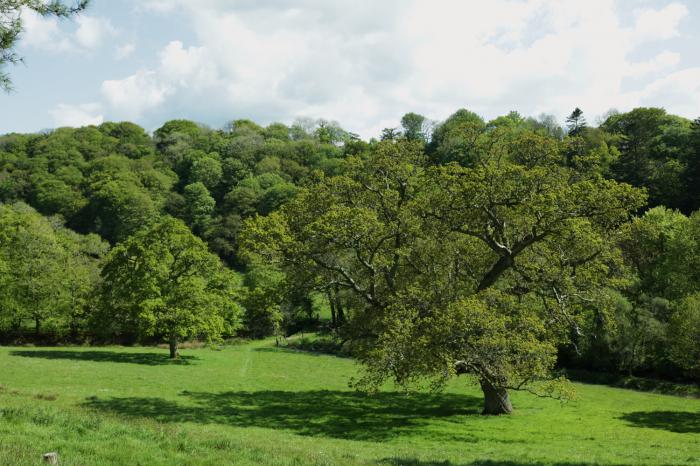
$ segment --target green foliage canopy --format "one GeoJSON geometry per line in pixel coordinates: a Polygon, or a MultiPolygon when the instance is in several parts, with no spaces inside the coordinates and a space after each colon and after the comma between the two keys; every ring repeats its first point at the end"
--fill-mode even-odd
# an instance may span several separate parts
{"type": "Polygon", "coordinates": [[[239,305],[241,291],[238,280],[234,273],[224,267],[216,256],[209,252],[202,240],[193,235],[183,222],[166,217],[149,227],[141,230],[113,248],[107,259],[102,273],[104,284],[101,291],[103,306],[101,317],[105,323],[115,322],[117,326],[109,331],[134,330],[143,336],[160,336],[171,343],[171,357],[177,357],[177,343],[185,338],[205,337],[211,340],[219,339],[222,334],[231,334],[239,327],[242,310],[239,305]]]}
{"type": "Polygon", "coordinates": [[[501,146],[473,147],[482,154],[473,168],[456,165],[430,167],[418,143],[386,140],[376,146],[368,159],[349,158],[345,175],[323,179],[301,192],[278,212],[247,223],[243,243],[247,253],[278,261],[297,285],[321,290],[337,286],[352,292],[352,319],[346,329],[368,371],[360,383],[374,388],[389,377],[406,386],[426,377],[439,387],[455,374],[465,372],[477,374],[486,395],[485,411],[511,410],[505,394],[506,388],[523,388],[547,376],[555,361],[556,348],[577,325],[576,315],[585,312],[609,277],[618,258],[607,237],[643,203],[643,194],[629,186],[565,167],[559,144],[541,135],[518,131],[501,146]],[[502,401],[500,406],[490,406],[491,398],[502,401]]]}

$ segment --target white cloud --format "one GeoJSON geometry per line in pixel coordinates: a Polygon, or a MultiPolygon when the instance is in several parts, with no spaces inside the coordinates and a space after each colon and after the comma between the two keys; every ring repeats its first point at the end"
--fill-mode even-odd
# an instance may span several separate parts
{"type": "Polygon", "coordinates": [[[98,103],[88,103],[86,104],[73,105],[65,104],[59,104],[53,109],[48,112],[53,119],[55,126],[58,127],[68,126],[77,127],[89,125],[100,125],[104,120],[101,110],[101,105],[98,103]]]}
{"type": "Polygon", "coordinates": [[[132,43],[127,43],[117,47],[115,51],[115,59],[120,60],[125,59],[131,56],[135,50],[135,45],[132,43]]]}
{"type": "Polygon", "coordinates": [[[205,48],[201,47],[195,47],[183,48],[183,44],[179,41],[172,41],[163,49],[160,55],[160,64],[159,75],[172,83],[193,88],[198,88],[216,85],[218,72],[215,62],[208,54],[205,48]]]}
{"type": "Polygon", "coordinates": [[[672,3],[658,10],[648,8],[637,12],[637,17],[634,32],[638,39],[646,40],[663,39],[669,39],[679,35],[678,27],[680,22],[689,14],[688,10],[685,5],[678,3],[672,3]]]}
{"type": "Polygon", "coordinates": [[[665,51],[645,62],[630,63],[629,74],[633,76],[642,76],[653,73],[657,73],[677,66],[681,62],[681,57],[679,53],[665,51]]]}
{"type": "Polygon", "coordinates": [[[30,10],[24,9],[22,13],[23,28],[22,43],[30,47],[55,51],[70,50],[72,47],[71,41],[62,32],[55,18],[44,18],[30,10]]]}
{"type": "Polygon", "coordinates": [[[166,118],[187,117],[208,121],[248,116],[263,123],[275,120],[291,121],[297,115],[319,116],[340,121],[347,128],[367,136],[376,135],[383,126],[395,125],[404,112],[417,111],[440,120],[462,106],[492,117],[515,108],[525,114],[553,113],[561,117],[577,105],[593,116],[613,107],[623,109],[644,103],[663,105],[660,101],[676,84],[693,91],[692,73],[684,72],[680,52],[670,49],[651,55],[645,52],[680,34],[682,22],[690,13],[682,3],[666,1],[626,14],[615,0],[492,0],[472,3],[459,0],[407,1],[327,0],[202,0],[195,3],[187,0],[151,0],[143,8],[172,13],[178,9],[190,22],[197,38],[193,45],[174,40],[163,48],[155,65],[126,77],[104,82],[102,92],[116,114],[135,115],[156,124],[166,118]]]}
{"type": "Polygon", "coordinates": [[[84,49],[93,50],[99,48],[106,38],[116,35],[117,31],[111,24],[109,20],[102,18],[83,15],[77,18],[78,27],[74,34],[74,39],[77,44],[84,49]]]}
{"type": "Polygon", "coordinates": [[[112,107],[116,109],[120,116],[131,119],[138,119],[145,110],[156,106],[164,102],[166,97],[174,92],[168,83],[162,82],[156,72],[150,71],[141,71],[122,80],[109,80],[102,83],[102,93],[112,107]]]}
{"type": "Polygon", "coordinates": [[[658,106],[666,108],[670,112],[676,114],[684,115],[690,118],[696,118],[700,113],[700,67],[694,67],[672,73],[651,83],[635,96],[641,105],[650,106],[658,106]]]}
{"type": "Polygon", "coordinates": [[[137,10],[142,11],[150,11],[158,13],[170,13],[178,8],[178,3],[171,0],[145,0],[136,5],[137,10]]]}
{"type": "Polygon", "coordinates": [[[220,86],[218,79],[218,68],[205,49],[200,47],[194,47],[184,48],[182,43],[178,41],[172,41],[164,47],[160,54],[160,63],[156,70],[142,70],[123,79],[115,80],[110,80],[103,82],[101,92],[116,114],[125,118],[139,118],[146,112],[163,104],[167,98],[183,90],[190,95],[194,94],[198,91],[215,89],[220,86]]]}
{"type": "Polygon", "coordinates": [[[27,46],[39,49],[53,51],[90,51],[98,49],[106,39],[118,35],[118,30],[112,26],[110,21],[104,18],[86,15],[77,16],[74,26],[63,27],[55,17],[43,17],[28,9],[23,9],[22,14],[23,26],[22,43],[27,46]],[[69,32],[67,28],[73,28],[74,32],[69,32]]]}

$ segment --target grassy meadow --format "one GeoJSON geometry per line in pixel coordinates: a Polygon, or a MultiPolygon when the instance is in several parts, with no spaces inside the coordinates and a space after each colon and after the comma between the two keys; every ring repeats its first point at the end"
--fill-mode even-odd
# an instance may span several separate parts
{"type": "Polygon", "coordinates": [[[166,350],[154,348],[0,347],[0,465],[41,464],[43,452],[58,451],[61,465],[169,465],[182,464],[359,465],[363,464],[458,465],[540,465],[617,464],[661,465],[700,464],[700,400],[631,391],[596,385],[576,384],[578,399],[565,403],[521,393],[511,395],[517,411],[513,416],[482,417],[480,390],[465,379],[456,380],[444,393],[405,395],[390,388],[372,397],[349,390],[348,382],[358,369],[351,359],[276,348],[269,339],[214,351],[210,349],[183,350],[181,361],[169,362],[166,350]]]}

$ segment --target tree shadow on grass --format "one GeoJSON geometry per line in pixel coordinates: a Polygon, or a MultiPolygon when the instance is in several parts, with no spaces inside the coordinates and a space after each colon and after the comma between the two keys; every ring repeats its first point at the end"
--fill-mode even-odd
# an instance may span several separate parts
{"type": "Polygon", "coordinates": [[[65,350],[17,350],[9,352],[11,356],[38,358],[54,360],[63,359],[82,361],[125,363],[137,364],[154,366],[158,365],[177,364],[189,364],[197,358],[193,356],[180,356],[180,358],[175,360],[171,360],[168,354],[152,353],[140,353],[109,351],[87,351],[65,350]]]}
{"type": "MultiPolygon", "coordinates": [[[[157,398],[89,398],[84,405],[90,408],[127,416],[148,418],[163,422],[184,422],[211,423],[241,427],[257,427],[291,431],[299,435],[361,440],[382,441],[424,426],[437,418],[458,423],[465,422],[464,415],[479,415],[481,399],[469,396],[449,394],[417,394],[409,396],[399,393],[381,393],[372,396],[357,392],[327,391],[290,392],[284,391],[260,391],[256,392],[224,392],[220,393],[182,392],[183,403],[157,398]]],[[[467,433],[452,432],[443,434],[426,429],[420,433],[422,438],[448,436],[453,440],[465,442],[477,442],[476,438],[467,433]]]]}
{"type": "Polygon", "coordinates": [[[653,411],[641,412],[624,413],[620,418],[637,427],[644,427],[665,430],[677,433],[700,433],[700,413],[673,411],[653,411]]]}
{"type": "Polygon", "coordinates": [[[469,462],[461,463],[457,463],[449,461],[433,461],[429,460],[425,461],[412,458],[389,458],[381,461],[381,464],[395,466],[591,466],[595,463],[575,462],[529,462],[502,460],[476,460],[469,462]]]}
{"type": "Polygon", "coordinates": [[[313,350],[290,346],[284,347],[266,347],[256,348],[252,350],[256,352],[271,353],[278,353],[295,354],[297,355],[302,354],[308,356],[331,356],[343,358],[350,358],[350,356],[344,354],[340,354],[332,352],[326,352],[319,350],[313,350]]]}

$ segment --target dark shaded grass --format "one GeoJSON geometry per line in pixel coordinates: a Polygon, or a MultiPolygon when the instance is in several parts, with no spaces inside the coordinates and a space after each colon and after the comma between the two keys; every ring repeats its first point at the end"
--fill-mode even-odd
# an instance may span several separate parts
{"type": "Polygon", "coordinates": [[[407,458],[398,458],[394,459],[383,459],[380,464],[384,465],[399,466],[592,466],[599,463],[581,462],[543,462],[511,461],[502,461],[480,460],[469,462],[435,461],[422,461],[417,459],[407,458]]]}
{"type": "Polygon", "coordinates": [[[15,350],[8,353],[12,356],[47,359],[52,360],[62,359],[83,361],[137,364],[155,366],[169,364],[189,364],[198,358],[191,356],[182,356],[177,360],[170,359],[168,354],[148,353],[139,353],[108,351],[82,351],[60,350],[15,350]]]}
{"type": "MultiPolygon", "coordinates": [[[[481,399],[471,396],[452,394],[433,395],[427,394],[416,394],[409,396],[398,393],[382,393],[371,395],[354,392],[316,390],[303,392],[273,391],[209,393],[205,392],[182,392],[183,403],[152,397],[102,398],[92,397],[85,404],[90,408],[132,417],[155,419],[161,422],[173,422],[214,423],[242,427],[255,427],[288,430],[301,435],[338,438],[356,440],[383,441],[410,430],[419,429],[437,418],[463,422],[465,415],[480,415],[481,399]]],[[[452,432],[449,439],[465,442],[475,442],[474,438],[468,435],[462,435],[456,440],[452,432]]]]}
{"type": "Polygon", "coordinates": [[[565,371],[567,376],[570,380],[591,384],[602,385],[639,391],[695,398],[700,398],[700,385],[687,382],[683,383],[657,379],[633,376],[627,376],[619,374],[613,374],[574,369],[565,371]]]}
{"type": "Polygon", "coordinates": [[[700,434],[700,413],[672,411],[647,411],[645,412],[635,412],[624,414],[620,418],[628,422],[635,427],[640,427],[658,429],[678,433],[689,433],[700,434]]]}

